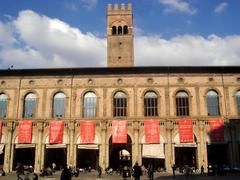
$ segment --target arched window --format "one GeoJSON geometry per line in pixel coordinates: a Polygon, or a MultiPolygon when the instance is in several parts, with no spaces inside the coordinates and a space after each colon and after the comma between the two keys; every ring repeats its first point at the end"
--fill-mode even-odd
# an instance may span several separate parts
{"type": "Polygon", "coordinates": [[[66,95],[64,93],[60,92],[58,94],[57,92],[54,96],[53,107],[53,115],[54,119],[56,117],[64,117],[65,113],[66,97],[66,95]]]}
{"type": "Polygon", "coordinates": [[[87,92],[84,96],[83,105],[83,117],[86,118],[95,118],[96,116],[96,103],[97,99],[95,93],[91,92],[87,92]]]}
{"type": "Polygon", "coordinates": [[[237,112],[239,116],[240,114],[240,92],[239,90],[236,94],[236,98],[237,108],[237,112]]]}
{"type": "Polygon", "coordinates": [[[176,110],[177,116],[189,116],[189,97],[187,93],[183,91],[181,91],[177,93],[176,96],[176,110]]]}
{"type": "Polygon", "coordinates": [[[29,93],[25,96],[24,100],[24,104],[23,117],[26,118],[30,118],[35,117],[36,101],[36,95],[33,93],[29,93]]]}
{"type": "Polygon", "coordinates": [[[127,116],[127,101],[126,94],[122,92],[118,91],[120,92],[117,92],[114,96],[114,103],[113,101],[114,107],[114,117],[122,117],[127,116]]]}
{"type": "Polygon", "coordinates": [[[0,94],[0,118],[2,118],[6,117],[7,103],[7,95],[4,94],[0,94]]]}
{"type": "Polygon", "coordinates": [[[208,115],[211,116],[216,116],[220,115],[219,108],[219,97],[217,93],[218,92],[216,92],[212,90],[211,90],[209,91],[208,92],[206,97],[207,99],[207,103],[208,115]]]}
{"type": "Polygon", "coordinates": [[[125,25],[123,29],[124,34],[128,34],[128,26],[125,25]]]}
{"type": "Polygon", "coordinates": [[[117,34],[117,30],[116,26],[113,26],[112,29],[112,35],[116,35],[117,34]]]}
{"type": "Polygon", "coordinates": [[[121,35],[122,33],[122,27],[120,26],[118,26],[118,35],[121,35]]]}
{"type": "Polygon", "coordinates": [[[144,97],[144,116],[158,116],[158,100],[157,95],[156,93],[151,91],[152,92],[147,92],[144,97]]]}

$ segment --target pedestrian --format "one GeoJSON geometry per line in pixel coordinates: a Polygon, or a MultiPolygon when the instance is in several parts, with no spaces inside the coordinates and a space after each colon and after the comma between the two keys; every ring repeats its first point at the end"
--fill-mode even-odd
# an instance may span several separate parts
{"type": "Polygon", "coordinates": [[[20,176],[23,175],[24,175],[24,169],[22,164],[18,163],[17,164],[16,168],[17,180],[22,180],[24,179],[20,176]]]}
{"type": "Polygon", "coordinates": [[[130,171],[128,167],[126,166],[124,166],[122,175],[124,180],[126,180],[130,175],[130,171]]]}
{"type": "Polygon", "coordinates": [[[100,165],[99,164],[97,168],[98,174],[98,176],[96,177],[101,178],[102,173],[102,169],[100,165]]]}
{"type": "Polygon", "coordinates": [[[153,180],[154,178],[154,168],[152,164],[149,164],[148,169],[148,176],[150,180],[153,180]]]}
{"type": "Polygon", "coordinates": [[[204,173],[204,168],[202,164],[201,169],[201,175],[205,174],[204,173]]]}
{"type": "Polygon", "coordinates": [[[56,168],[56,163],[54,161],[52,164],[52,168],[53,174],[55,172],[56,168]]]}
{"type": "Polygon", "coordinates": [[[71,180],[72,178],[71,177],[71,173],[66,164],[63,166],[63,171],[62,171],[60,180],[71,180]]]}
{"type": "Polygon", "coordinates": [[[140,176],[142,175],[142,171],[140,166],[139,166],[137,162],[136,162],[134,166],[133,167],[133,172],[134,170],[133,175],[135,179],[136,180],[140,180],[140,176]]]}
{"type": "Polygon", "coordinates": [[[172,166],[173,178],[175,178],[175,173],[176,167],[174,163],[172,166]]]}
{"type": "Polygon", "coordinates": [[[33,173],[33,180],[38,180],[38,175],[35,173],[33,173]]]}

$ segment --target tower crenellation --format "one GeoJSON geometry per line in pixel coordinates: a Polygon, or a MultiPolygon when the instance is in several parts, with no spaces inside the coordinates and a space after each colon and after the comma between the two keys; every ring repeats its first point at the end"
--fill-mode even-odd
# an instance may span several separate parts
{"type": "Polygon", "coordinates": [[[107,39],[108,53],[107,51],[108,57],[108,67],[130,67],[134,65],[133,46],[133,24],[132,5],[129,3],[128,5],[122,4],[117,4],[111,5],[113,4],[108,4],[107,13],[107,39]]]}

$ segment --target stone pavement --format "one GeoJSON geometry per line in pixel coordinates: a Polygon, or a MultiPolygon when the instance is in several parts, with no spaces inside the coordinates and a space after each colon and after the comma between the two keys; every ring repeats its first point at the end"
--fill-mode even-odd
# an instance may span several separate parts
{"type": "MultiPolygon", "coordinates": [[[[240,180],[240,174],[229,174],[226,176],[207,176],[193,175],[187,178],[181,174],[177,174],[175,179],[178,180],[188,179],[199,180],[213,180],[211,179],[218,180],[240,180]]],[[[80,174],[78,178],[74,177],[73,176],[72,180],[122,180],[124,179],[120,176],[115,174],[113,175],[103,175],[103,177],[101,178],[96,178],[96,172],[92,172],[94,173],[80,174]]],[[[155,173],[155,180],[167,180],[169,179],[173,180],[172,175],[167,173],[155,173]]],[[[3,177],[0,177],[0,180],[17,180],[16,174],[14,173],[10,173],[3,177]]],[[[60,180],[60,172],[56,172],[53,177],[44,177],[46,178],[40,177],[39,180],[60,180]]],[[[149,179],[145,176],[141,176],[141,180],[147,180],[149,179]]],[[[130,178],[127,180],[134,180],[134,178],[130,178]]],[[[29,178],[32,180],[32,177],[29,178]]]]}

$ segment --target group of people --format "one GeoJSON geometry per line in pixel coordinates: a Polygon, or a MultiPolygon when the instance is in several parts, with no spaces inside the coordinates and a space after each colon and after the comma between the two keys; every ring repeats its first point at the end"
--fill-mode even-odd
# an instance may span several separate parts
{"type": "Polygon", "coordinates": [[[32,166],[30,166],[26,168],[23,167],[25,166],[20,163],[17,163],[16,170],[17,176],[17,180],[30,180],[30,175],[32,176],[32,180],[38,180],[38,176],[35,172],[34,174],[34,170],[32,166]]]}
{"type": "MultiPolygon", "coordinates": [[[[125,180],[130,177],[133,176],[135,180],[140,180],[140,178],[143,174],[143,170],[141,166],[139,166],[137,162],[136,162],[132,169],[133,172],[131,172],[130,168],[126,166],[125,165],[122,171],[122,175],[124,180],[125,180]]],[[[147,170],[147,174],[150,180],[153,180],[154,178],[154,168],[152,164],[149,164],[147,170]]]]}
{"type": "MultiPolygon", "coordinates": [[[[121,172],[123,179],[125,180],[128,178],[133,176],[135,179],[136,180],[140,180],[140,178],[143,174],[143,172],[142,167],[138,165],[137,161],[131,170],[128,166],[124,166],[121,172]]],[[[27,173],[24,172],[24,168],[22,164],[18,163],[16,169],[17,176],[17,180],[30,180],[28,171],[27,173]],[[23,179],[22,177],[25,173],[25,177],[23,179]]],[[[61,173],[60,180],[71,180],[73,175],[74,177],[75,175],[70,167],[69,169],[66,163],[64,166],[63,164],[63,169],[61,173]]],[[[150,180],[153,180],[154,178],[154,169],[152,164],[150,164],[147,169],[147,173],[150,180]]],[[[97,171],[98,173],[97,178],[101,178],[102,174],[102,170],[101,166],[99,166],[97,167],[97,171]]],[[[38,180],[38,178],[37,174],[34,173],[33,176],[34,177],[33,180],[38,180]]],[[[53,174],[51,173],[55,170],[55,167],[53,167],[53,171],[52,170],[50,174],[49,173],[48,171],[47,175],[51,175],[53,174]]],[[[42,171],[42,174],[40,171],[40,176],[43,175],[45,171],[42,171]]],[[[78,176],[79,172],[78,172],[76,177],[78,176]]]]}

